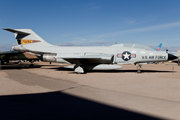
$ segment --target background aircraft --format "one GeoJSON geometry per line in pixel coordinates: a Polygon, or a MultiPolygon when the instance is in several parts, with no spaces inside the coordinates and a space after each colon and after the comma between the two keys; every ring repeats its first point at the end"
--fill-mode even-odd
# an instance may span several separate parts
{"type": "Polygon", "coordinates": [[[161,47],[162,47],[162,43],[160,43],[156,50],[156,51],[160,51],[161,47]]]}
{"type": "Polygon", "coordinates": [[[4,52],[0,52],[0,56],[1,64],[8,63],[10,62],[8,61],[14,60],[18,60],[18,62],[20,65],[22,61],[27,61],[31,62],[31,66],[33,63],[33,62],[38,61],[39,61],[39,60],[38,56],[33,53],[28,52],[14,51],[8,51],[4,52]]]}
{"type": "Polygon", "coordinates": [[[50,44],[45,41],[34,32],[30,29],[3,29],[14,33],[16,38],[17,42],[18,45],[13,47],[14,50],[25,52],[29,52],[38,53],[42,54],[41,59],[42,61],[53,62],[66,63],[71,64],[75,64],[74,69],[76,73],[83,73],[87,70],[110,70],[119,69],[123,67],[117,64],[136,64],[140,67],[139,63],[156,62],[165,61],[173,59],[177,58],[176,57],[172,55],[165,52],[160,51],[156,51],[149,47],[143,45],[133,44],[118,44],[110,46],[98,47],[61,47],[53,45],[50,44]]]}

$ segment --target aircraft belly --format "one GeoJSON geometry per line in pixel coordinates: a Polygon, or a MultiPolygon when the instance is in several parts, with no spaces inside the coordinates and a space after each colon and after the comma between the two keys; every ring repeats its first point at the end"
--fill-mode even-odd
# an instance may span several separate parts
{"type": "Polygon", "coordinates": [[[71,64],[71,63],[63,59],[56,59],[56,62],[60,63],[64,63],[71,64]]]}
{"type": "Polygon", "coordinates": [[[109,64],[112,63],[108,60],[94,59],[63,59],[65,60],[72,64],[109,64]]]}
{"type": "Polygon", "coordinates": [[[123,66],[109,64],[97,64],[99,65],[95,64],[94,65],[92,64],[90,65],[83,65],[82,67],[87,70],[110,70],[121,69],[122,67],[123,66]]]}

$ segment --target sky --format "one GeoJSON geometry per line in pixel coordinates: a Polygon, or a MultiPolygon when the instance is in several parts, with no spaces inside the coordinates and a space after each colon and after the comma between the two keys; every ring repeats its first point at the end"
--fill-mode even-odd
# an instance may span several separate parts
{"type": "MultiPolygon", "coordinates": [[[[74,46],[78,45],[83,46],[107,46],[118,43],[132,43],[141,44],[153,47],[157,47],[160,43],[164,43],[162,44],[163,49],[171,48],[173,52],[178,48],[180,48],[180,0],[0,0],[0,26],[1,28],[24,29],[31,29],[35,32],[47,42],[55,45],[70,46],[74,46]]],[[[0,29],[0,49],[1,51],[10,49],[12,45],[17,45],[13,34],[7,31],[0,29]]]]}

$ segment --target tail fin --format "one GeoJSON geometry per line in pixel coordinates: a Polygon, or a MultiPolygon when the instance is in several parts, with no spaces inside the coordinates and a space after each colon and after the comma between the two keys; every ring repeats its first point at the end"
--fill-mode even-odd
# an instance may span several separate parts
{"type": "Polygon", "coordinates": [[[163,43],[160,43],[156,50],[156,51],[160,51],[162,44],[163,43]]]}
{"type": "Polygon", "coordinates": [[[30,29],[13,29],[3,28],[3,29],[14,33],[17,41],[18,46],[19,45],[24,44],[28,44],[38,42],[46,42],[34,32],[30,29]]]}

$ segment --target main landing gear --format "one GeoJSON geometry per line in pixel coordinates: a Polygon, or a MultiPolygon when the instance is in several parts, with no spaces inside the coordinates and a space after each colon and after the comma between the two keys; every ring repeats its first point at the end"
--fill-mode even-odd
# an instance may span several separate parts
{"type": "Polygon", "coordinates": [[[84,69],[80,66],[76,65],[74,68],[74,71],[78,74],[84,74],[85,73],[84,69]]]}

